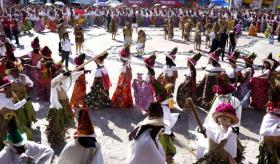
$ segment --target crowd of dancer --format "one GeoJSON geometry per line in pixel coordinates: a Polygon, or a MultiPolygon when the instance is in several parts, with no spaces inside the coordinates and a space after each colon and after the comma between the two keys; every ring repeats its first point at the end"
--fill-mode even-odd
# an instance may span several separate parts
{"type": "Polygon", "coordinates": [[[5,9],[3,14],[2,33],[0,33],[1,50],[0,67],[0,141],[0,159],[6,163],[51,163],[54,151],[46,146],[33,142],[32,125],[38,120],[32,102],[37,101],[50,103],[47,116],[48,124],[46,128],[47,139],[52,147],[58,146],[65,142],[65,134],[68,128],[77,127],[72,141],[66,144],[58,159],[58,163],[89,163],[100,164],[104,163],[100,145],[96,137],[89,113],[109,107],[116,108],[130,108],[134,106],[148,116],[137,125],[128,137],[132,143],[126,163],[135,164],[146,163],[153,164],[174,163],[173,158],[176,154],[172,129],[179,117],[179,113],[172,112],[176,100],[179,107],[185,110],[191,109],[194,113],[197,106],[209,112],[203,124],[198,121],[199,127],[197,131],[198,142],[197,155],[198,159],[197,163],[239,163],[243,160],[244,148],[238,138],[242,109],[253,108],[267,111],[261,126],[260,134],[263,138],[260,147],[259,163],[279,163],[280,137],[280,60],[274,59],[271,53],[263,61],[263,70],[261,75],[255,76],[254,60],[258,57],[255,53],[246,55],[235,49],[238,38],[244,30],[249,30],[248,35],[256,36],[259,32],[267,33],[273,45],[274,35],[280,35],[280,15],[271,11],[242,9],[230,11],[226,9],[192,9],[130,8],[113,9],[105,8],[98,9],[90,7],[73,9],[66,7],[62,8],[25,6],[19,11],[17,6],[5,9]],[[144,30],[138,30],[137,26],[163,26],[166,39],[172,40],[174,35],[173,28],[179,26],[182,31],[182,37],[186,42],[190,42],[191,31],[194,27],[194,49],[199,51],[186,59],[185,81],[179,85],[177,91],[175,86],[178,75],[176,63],[177,46],[165,54],[166,63],[162,69],[162,73],[157,76],[154,69],[157,57],[157,53],[144,58],[145,72],[139,72],[134,80],[130,64],[133,27],[138,32],[137,45],[137,55],[142,56],[144,52],[146,37],[144,30]],[[93,70],[85,70],[86,63],[82,45],[84,41],[83,27],[92,24],[106,27],[111,33],[114,40],[119,25],[123,27],[124,45],[119,54],[119,58],[122,65],[117,86],[111,98],[109,93],[112,83],[104,63],[109,53],[105,51],[89,60],[95,62],[94,79],[90,92],[86,92],[86,73],[90,76],[93,70]],[[32,51],[26,55],[15,57],[16,47],[12,42],[13,37],[19,46],[18,34],[22,31],[29,33],[32,27],[35,32],[42,32],[45,27],[58,34],[59,40],[59,51],[62,58],[59,63],[55,63],[52,57],[52,50],[36,36],[31,44],[32,51]],[[203,80],[198,83],[196,65],[201,56],[201,37],[204,33],[206,37],[206,48],[209,48],[208,59],[203,80]],[[77,55],[74,60],[76,67],[73,71],[68,69],[69,54],[71,53],[71,43],[66,29],[74,26],[74,31],[77,55]],[[228,62],[227,68],[222,68],[219,62],[225,58],[228,62]],[[245,68],[241,69],[236,64],[238,59],[243,60],[245,68]],[[70,98],[67,93],[72,83],[74,88],[70,98]],[[229,49],[226,53],[226,45],[228,41],[229,49]]]}

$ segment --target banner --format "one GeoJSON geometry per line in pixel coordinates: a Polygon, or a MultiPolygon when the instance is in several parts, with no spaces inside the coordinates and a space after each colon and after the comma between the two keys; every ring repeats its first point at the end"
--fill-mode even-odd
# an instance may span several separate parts
{"type": "Polygon", "coordinates": [[[152,0],[124,0],[123,3],[129,6],[136,5],[143,7],[143,6],[148,7],[152,6],[153,5],[151,1],[152,0]]]}
{"type": "Polygon", "coordinates": [[[183,6],[187,4],[186,0],[155,0],[154,3],[154,4],[158,4],[168,6],[174,6],[179,7],[183,6]]]}

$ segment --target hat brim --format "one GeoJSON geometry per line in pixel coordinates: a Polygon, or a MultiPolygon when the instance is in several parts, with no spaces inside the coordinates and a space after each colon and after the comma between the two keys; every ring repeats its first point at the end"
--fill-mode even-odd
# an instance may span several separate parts
{"type": "Polygon", "coordinates": [[[268,62],[271,66],[272,69],[274,65],[274,61],[270,59],[263,59],[263,62],[268,62]]]}
{"type": "Polygon", "coordinates": [[[219,62],[219,57],[217,60],[212,54],[212,53],[208,55],[208,56],[214,60],[214,61],[219,62]]]}
{"type": "Polygon", "coordinates": [[[232,122],[232,126],[233,125],[239,122],[239,119],[235,116],[231,114],[224,112],[216,112],[212,114],[212,118],[216,121],[214,122],[217,122],[218,117],[225,116],[230,118],[232,122]]]}
{"type": "Polygon", "coordinates": [[[191,57],[187,57],[187,61],[190,62],[194,67],[196,64],[191,57]]]}
{"type": "Polygon", "coordinates": [[[27,136],[26,133],[21,133],[21,135],[23,139],[21,142],[17,143],[12,143],[12,142],[8,140],[7,140],[2,141],[6,144],[18,147],[23,146],[24,146],[27,140],[27,136]]]}
{"type": "Polygon", "coordinates": [[[151,119],[149,119],[148,117],[144,119],[140,124],[142,125],[146,125],[161,126],[168,126],[168,123],[164,121],[164,119],[163,118],[151,119]]]}

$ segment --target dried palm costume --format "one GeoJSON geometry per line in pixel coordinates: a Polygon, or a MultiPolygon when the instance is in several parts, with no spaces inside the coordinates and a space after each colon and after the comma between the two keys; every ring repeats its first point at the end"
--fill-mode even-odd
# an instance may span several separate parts
{"type": "Polygon", "coordinates": [[[165,40],[168,35],[168,29],[169,25],[168,20],[169,19],[165,18],[163,24],[164,36],[164,38],[165,40]]]}
{"type": "Polygon", "coordinates": [[[131,91],[132,70],[129,63],[130,55],[129,47],[126,47],[122,49],[119,54],[120,58],[123,63],[123,65],[121,69],[121,73],[120,73],[118,82],[117,87],[113,95],[111,100],[112,102],[112,107],[119,108],[129,108],[133,106],[133,101],[131,91]]]}
{"type": "MultiPolygon", "coordinates": [[[[5,115],[10,112],[17,110],[23,106],[27,101],[28,100],[24,99],[14,104],[11,98],[8,97],[11,97],[11,91],[10,84],[13,82],[6,78],[1,78],[0,81],[0,102],[1,100],[0,107],[0,151],[4,146],[3,141],[5,138],[7,134],[6,124],[5,119],[5,115]]],[[[31,135],[32,137],[32,131],[24,126],[20,126],[20,131],[31,135]]]]}
{"type": "Polygon", "coordinates": [[[258,164],[275,164],[280,162],[280,93],[280,84],[279,86],[280,78],[280,74],[275,72],[270,76],[270,87],[272,88],[272,92],[270,101],[267,103],[267,107],[266,109],[267,113],[264,117],[261,126],[260,130],[260,134],[262,137],[262,142],[259,148],[260,153],[258,157],[258,164]]]}
{"type": "Polygon", "coordinates": [[[178,50],[178,48],[176,47],[172,49],[170,53],[166,55],[166,63],[163,68],[163,73],[160,74],[158,78],[158,82],[163,86],[165,86],[169,83],[173,84],[172,85],[172,93],[173,93],[175,88],[176,80],[178,76],[177,68],[175,62],[176,54],[178,50]]]}
{"type": "Polygon", "coordinates": [[[91,91],[86,95],[85,99],[87,106],[88,104],[89,109],[94,109],[92,110],[100,109],[103,107],[108,107],[111,105],[111,101],[109,95],[109,90],[112,85],[109,76],[108,71],[104,64],[104,60],[108,55],[108,53],[106,53],[102,55],[96,57],[95,61],[97,66],[95,73],[94,79],[93,83],[91,87],[91,91]]]}
{"type": "Polygon", "coordinates": [[[144,31],[143,30],[139,30],[138,35],[137,42],[137,46],[136,48],[139,56],[142,56],[144,53],[146,39],[146,35],[144,31]]]}
{"type": "Polygon", "coordinates": [[[59,145],[63,143],[64,141],[65,134],[66,128],[72,127],[74,124],[73,116],[73,112],[70,107],[69,104],[69,100],[67,95],[67,91],[69,87],[69,86],[66,85],[71,85],[71,81],[74,82],[81,75],[85,73],[85,71],[80,71],[71,73],[69,72],[61,73],[63,67],[59,64],[55,64],[51,67],[53,67],[54,73],[56,76],[52,79],[51,83],[51,87],[50,108],[47,117],[47,121],[48,119],[49,123],[46,129],[46,132],[48,140],[51,145],[59,145]]]}
{"type": "Polygon", "coordinates": [[[168,40],[172,40],[174,36],[174,28],[172,18],[169,18],[168,23],[168,40]]]}
{"type": "Polygon", "coordinates": [[[186,100],[189,96],[190,97],[194,100],[196,100],[196,71],[195,66],[199,59],[200,59],[201,55],[200,53],[196,54],[191,57],[188,57],[187,60],[187,64],[188,68],[186,71],[185,78],[184,82],[179,85],[177,93],[177,102],[179,106],[179,107],[183,109],[185,106],[186,100]]]}
{"type": "MultiPolygon", "coordinates": [[[[27,87],[33,87],[33,81],[31,81],[29,77],[25,75],[20,73],[19,66],[17,67],[7,70],[8,75],[7,78],[13,82],[11,85],[12,95],[15,102],[18,102],[28,97],[27,87]]],[[[36,113],[33,106],[31,101],[28,101],[24,106],[16,111],[17,117],[20,123],[29,128],[31,128],[32,123],[36,121],[36,113]]],[[[28,136],[31,137],[33,136],[28,136]]]]}
{"type": "Polygon", "coordinates": [[[110,26],[109,29],[110,27],[109,31],[113,34],[111,35],[115,35],[117,32],[118,27],[116,18],[114,17],[113,17],[110,23],[110,26]]]}

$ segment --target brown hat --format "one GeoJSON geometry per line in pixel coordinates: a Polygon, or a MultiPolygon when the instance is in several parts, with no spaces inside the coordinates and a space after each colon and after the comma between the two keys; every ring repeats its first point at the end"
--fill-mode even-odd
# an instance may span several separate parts
{"type": "Polygon", "coordinates": [[[40,53],[45,57],[46,57],[50,58],[52,53],[52,51],[48,48],[50,47],[47,46],[43,47],[40,51],[40,53]]]}
{"type": "Polygon", "coordinates": [[[236,62],[240,55],[240,51],[239,50],[235,50],[228,58],[228,60],[233,61],[231,62],[236,62]]]}
{"type": "Polygon", "coordinates": [[[40,47],[39,38],[37,37],[35,37],[33,41],[31,43],[31,47],[34,49],[40,49],[40,47]]]}
{"type": "Polygon", "coordinates": [[[155,63],[156,57],[156,56],[157,55],[153,54],[147,58],[144,59],[144,61],[145,65],[151,68],[153,68],[155,63]]]}
{"type": "Polygon", "coordinates": [[[152,102],[149,107],[149,112],[148,117],[141,122],[140,125],[147,125],[160,126],[164,126],[165,124],[163,116],[163,110],[161,104],[158,102],[152,102]]]}
{"type": "Polygon", "coordinates": [[[216,107],[215,111],[212,115],[213,119],[217,122],[218,121],[217,119],[222,116],[225,116],[230,118],[232,122],[231,123],[231,124],[235,124],[239,122],[239,120],[237,116],[236,115],[236,110],[232,105],[231,103],[222,103],[220,104],[216,107]]]}
{"type": "Polygon", "coordinates": [[[78,66],[84,63],[85,57],[85,53],[83,53],[81,54],[74,59],[74,63],[78,66]]]}
{"type": "Polygon", "coordinates": [[[246,64],[253,64],[253,62],[257,56],[254,52],[251,54],[247,57],[248,56],[243,56],[241,57],[244,61],[246,64]]]}
{"type": "Polygon", "coordinates": [[[263,62],[266,62],[270,64],[270,68],[272,69],[273,68],[275,63],[274,64],[274,60],[272,56],[272,53],[270,53],[267,58],[263,59],[263,62]]]}
{"type": "Polygon", "coordinates": [[[201,53],[197,53],[195,54],[191,57],[187,57],[187,61],[189,61],[194,67],[197,63],[197,62],[201,57],[201,53]]]}
{"type": "Polygon", "coordinates": [[[89,111],[87,108],[81,107],[80,108],[78,115],[78,125],[77,130],[74,135],[74,137],[95,137],[95,134],[93,126],[90,118],[89,111]]]}

